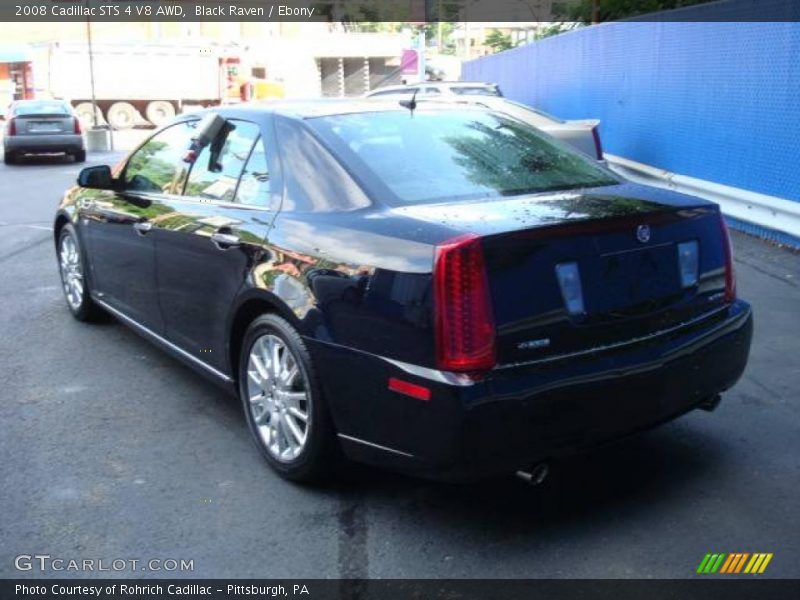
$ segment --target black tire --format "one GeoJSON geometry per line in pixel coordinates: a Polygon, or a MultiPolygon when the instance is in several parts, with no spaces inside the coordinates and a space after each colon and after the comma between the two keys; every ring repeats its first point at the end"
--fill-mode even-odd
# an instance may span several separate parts
{"type": "Polygon", "coordinates": [[[315,483],[328,479],[341,463],[341,453],[327,405],[323,397],[311,356],[299,333],[286,320],[275,314],[265,314],[255,319],[248,328],[242,342],[239,364],[239,392],[248,426],[254,441],[271,467],[284,478],[298,482],[315,483]],[[306,406],[308,417],[305,442],[298,455],[290,460],[276,458],[268,448],[259,430],[248,392],[248,370],[250,354],[255,342],[267,335],[275,336],[289,349],[298,366],[305,392],[310,401],[306,406]]]}
{"type": "Polygon", "coordinates": [[[86,161],[86,152],[85,150],[81,150],[74,153],[74,158],[76,163],[82,163],[86,161]]]}
{"type": "Polygon", "coordinates": [[[9,152],[5,152],[7,153],[4,153],[4,164],[8,165],[12,165],[16,164],[16,158],[13,153],[9,152]]]}
{"type": "Polygon", "coordinates": [[[72,224],[68,223],[62,227],[59,233],[57,249],[57,257],[59,265],[59,272],[67,306],[74,318],[80,321],[89,322],[101,320],[104,315],[103,310],[95,303],[91,297],[89,284],[86,276],[88,272],[87,263],[80,241],[72,224]],[[78,259],[82,273],[82,293],[79,294],[80,302],[74,302],[70,300],[66,278],[65,270],[62,266],[62,254],[64,250],[64,242],[66,237],[70,237],[78,254],[78,259]]]}

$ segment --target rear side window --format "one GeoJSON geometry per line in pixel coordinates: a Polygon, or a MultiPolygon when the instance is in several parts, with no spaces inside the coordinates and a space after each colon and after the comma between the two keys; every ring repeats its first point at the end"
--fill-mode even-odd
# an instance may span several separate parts
{"type": "Polygon", "coordinates": [[[502,95],[496,86],[453,86],[451,89],[454,94],[461,95],[477,95],[500,96],[502,95]]]}
{"type": "Polygon", "coordinates": [[[188,148],[197,121],[185,121],[168,127],[155,135],[133,154],[127,164],[123,177],[125,190],[144,192],[172,194],[181,194],[189,164],[182,161],[188,148]]]}
{"type": "Polygon", "coordinates": [[[285,195],[281,210],[309,212],[327,212],[356,210],[370,205],[369,199],[347,172],[316,139],[313,135],[301,125],[279,117],[276,122],[279,149],[281,153],[285,186],[285,195]]]}
{"type": "Polygon", "coordinates": [[[234,202],[237,184],[260,133],[259,128],[256,124],[237,120],[228,121],[234,127],[227,134],[224,141],[218,140],[221,146],[218,157],[212,160],[212,145],[205,146],[191,167],[184,191],[184,195],[217,202],[234,202]]]}
{"type": "Polygon", "coordinates": [[[37,116],[43,116],[47,115],[56,116],[71,116],[71,108],[63,102],[43,101],[36,102],[28,102],[15,105],[12,109],[12,113],[14,117],[37,116]]]}

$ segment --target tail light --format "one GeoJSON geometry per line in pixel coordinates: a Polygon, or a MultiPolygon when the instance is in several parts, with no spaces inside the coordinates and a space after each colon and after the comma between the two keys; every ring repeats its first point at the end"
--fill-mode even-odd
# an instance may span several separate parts
{"type": "Polygon", "coordinates": [[[74,119],[74,133],[76,134],[80,134],[82,133],[82,129],[80,121],[76,116],[74,119]]]}
{"type": "Polygon", "coordinates": [[[6,135],[9,136],[15,136],[17,133],[15,120],[12,117],[8,122],[7,130],[6,135]]]}
{"type": "Polygon", "coordinates": [[[733,259],[733,251],[728,228],[721,213],[720,216],[720,224],[722,235],[723,246],[725,261],[725,289],[724,298],[727,303],[733,302],[736,298],[736,280],[733,259]]]}
{"type": "Polygon", "coordinates": [[[603,160],[603,150],[598,128],[598,126],[594,126],[592,129],[592,133],[595,145],[596,155],[597,160],[603,160]]]}
{"type": "Polygon", "coordinates": [[[470,234],[450,240],[437,247],[434,274],[435,324],[437,359],[439,367],[445,370],[466,372],[492,369],[495,363],[495,334],[488,283],[481,240],[478,236],[470,234]]]}

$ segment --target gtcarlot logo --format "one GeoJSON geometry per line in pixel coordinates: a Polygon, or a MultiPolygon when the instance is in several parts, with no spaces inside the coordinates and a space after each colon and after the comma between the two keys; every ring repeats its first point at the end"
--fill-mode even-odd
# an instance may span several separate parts
{"type": "Polygon", "coordinates": [[[14,566],[19,571],[58,572],[130,572],[143,571],[166,572],[194,572],[194,560],[166,558],[143,559],[117,558],[112,559],[94,558],[75,558],[53,557],[48,554],[37,554],[33,555],[23,554],[15,557],[14,566]]]}
{"type": "Polygon", "coordinates": [[[697,573],[702,574],[737,574],[741,573],[748,574],[760,574],[765,572],[767,566],[773,557],[773,553],[707,553],[702,560],[697,569],[697,573]]]}

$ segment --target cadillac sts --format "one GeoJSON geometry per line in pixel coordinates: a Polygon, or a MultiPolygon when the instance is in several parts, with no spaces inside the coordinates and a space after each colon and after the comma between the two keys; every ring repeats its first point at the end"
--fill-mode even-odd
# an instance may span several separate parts
{"type": "Polygon", "coordinates": [[[249,431],[269,465],[290,480],[313,480],[328,475],[342,457],[439,479],[464,480],[517,472],[532,474],[533,465],[659,424],[698,408],[713,409],[746,368],[752,329],[751,308],[737,297],[730,239],[717,205],[694,197],[631,183],[531,126],[489,109],[465,105],[364,100],[295,102],[221,108],[179,117],[152,135],[117,166],[88,166],[64,197],[55,216],[55,246],[68,310],[81,321],[109,313],[165,350],[240,397],[249,431]]]}

